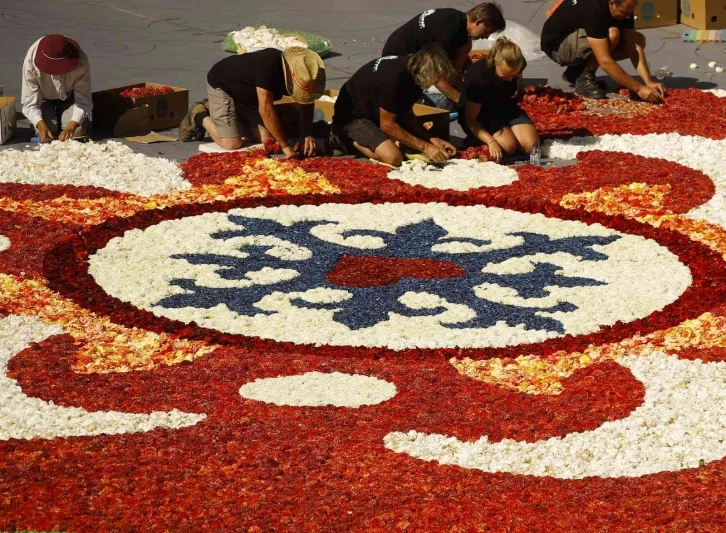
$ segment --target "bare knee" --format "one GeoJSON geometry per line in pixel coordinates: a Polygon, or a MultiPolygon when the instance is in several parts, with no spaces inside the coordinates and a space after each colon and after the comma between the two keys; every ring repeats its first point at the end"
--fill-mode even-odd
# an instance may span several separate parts
{"type": "Polygon", "coordinates": [[[382,143],[376,148],[375,153],[382,162],[397,167],[401,165],[403,161],[403,155],[400,149],[396,146],[394,142],[389,140],[382,143]]]}
{"type": "Polygon", "coordinates": [[[516,151],[517,145],[517,140],[510,127],[506,127],[499,131],[494,134],[494,136],[502,150],[508,155],[512,155],[516,151]]]}
{"type": "Polygon", "coordinates": [[[235,150],[241,148],[243,144],[241,138],[237,137],[232,138],[220,138],[218,142],[219,146],[220,146],[226,150],[235,150]]]}

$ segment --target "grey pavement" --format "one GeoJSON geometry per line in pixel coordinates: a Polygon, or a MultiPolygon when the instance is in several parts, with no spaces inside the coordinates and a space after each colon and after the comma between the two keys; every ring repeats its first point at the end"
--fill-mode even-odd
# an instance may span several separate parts
{"type": "MultiPolygon", "coordinates": [[[[434,7],[454,7],[465,11],[478,2],[472,1],[357,0],[266,0],[261,2],[217,0],[207,2],[148,0],[114,0],[104,1],[70,0],[0,0],[0,80],[5,96],[16,96],[19,111],[21,65],[29,46],[43,34],[63,33],[77,40],[90,58],[94,91],[142,81],[150,81],[188,88],[191,102],[205,97],[206,74],[212,64],[228,55],[221,48],[222,39],[230,31],[261,24],[292,28],[325,36],[333,42],[333,54],[325,60],[329,88],[339,88],[359,66],[378,56],[387,36],[401,24],[423,10],[434,7]]],[[[687,26],[679,26],[642,30],[648,41],[646,52],[652,71],[665,64],[675,74],[665,82],[667,86],[710,88],[726,86],[726,73],[718,74],[706,65],[712,60],[726,66],[726,43],[683,43],[681,37],[687,26]],[[699,69],[693,70],[688,67],[697,62],[699,69]]],[[[501,0],[505,17],[539,34],[551,0],[501,0]]],[[[182,160],[198,152],[198,143],[175,142],[149,145],[129,144],[137,151],[182,160]]],[[[565,88],[560,78],[561,69],[548,58],[529,62],[525,77],[565,88]]],[[[22,121],[20,135],[3,147],[23,147],[28,143],[27,121],[22,121]]],[[[628,72],[635,73],[629,62],[622,62],[628,72]]],[[[452,135],[457,136],[458,129],[452,124],[452,135]]]]}

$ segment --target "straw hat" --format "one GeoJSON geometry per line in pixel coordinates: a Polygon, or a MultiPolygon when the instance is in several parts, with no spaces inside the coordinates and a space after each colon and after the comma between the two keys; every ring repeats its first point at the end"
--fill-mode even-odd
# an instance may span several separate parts
{"type": "Polygon", "coordinates": [[[324,63],[317,53],[301,47],[291,47],[283,51],[282,56],[286,87],[289,94],[296,102],[304,104],[311,103],[321,96],[325,88],[326,79],[324,63]]]}
{"type": "Polygon", "coordinates": [[[34,61],[35,66],[42,72],[51,75],[61,75],[69,73],[75,69],[78,65],[80,57],[80,48],[77,42],[65,36],[57,34],[51,34],[45,36],[40,40],[35,54],[34,61]]]}

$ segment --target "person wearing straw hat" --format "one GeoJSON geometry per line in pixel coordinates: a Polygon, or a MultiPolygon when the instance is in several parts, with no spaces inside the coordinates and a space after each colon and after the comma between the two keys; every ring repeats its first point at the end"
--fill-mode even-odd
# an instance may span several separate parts
{"type": "Polygon", "coordinates": [[[43,37],[34,43],[27,52],[22,69],[21,96],[22,113],[26,116],[42,142],[48,142],[56,138],[61,141],[65,141],[75,136],[84,136],[88,131],[91,117],[92,105],[90,70],[88,59],[76,41],[65,36],[57,34],[51,34],[43,37]]]}
{"type": "Polygon", "coordinates": [[[316,53],[301,47],[292,47],[282,51],[271,48],[229,57],[218,62],[210,70],[207,77],[207,102],[194,103],[188,115],[182,121],[179,128],[179,136],[182,141],[202,140],[206,132],[221,147],[228,150],[239,149],[247,143],[264,141],[272,136],[279,144],[287,157],[295,156],[296,152],[291,145],[273,101],[289,95],[298,105],[300,120],[301,136],[304,140],[302,151],[304,155],[314,155],[317,149],[315,140],[311,135],[313,116],[313,102],[323,94],[326,79],[324,64],[316,53]]]}

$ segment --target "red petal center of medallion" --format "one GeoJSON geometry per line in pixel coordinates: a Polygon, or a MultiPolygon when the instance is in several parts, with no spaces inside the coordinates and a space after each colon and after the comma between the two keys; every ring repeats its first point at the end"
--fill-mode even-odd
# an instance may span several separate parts
{"type": "Polygon", "coordinates": [[[362,288],[388,285],[392,285],[405,278],[428,279],[439,279],[461,277],[466,275],[468,271],[453,263],[437,259],[421,258],[372,257],[344,255],[326,277],[328,281],[337,285],[362,288]]]}

